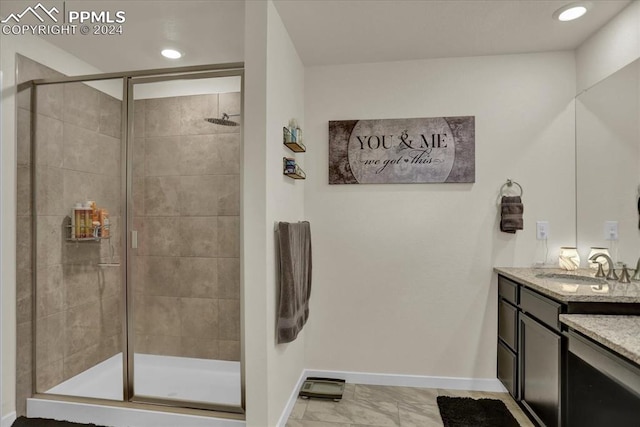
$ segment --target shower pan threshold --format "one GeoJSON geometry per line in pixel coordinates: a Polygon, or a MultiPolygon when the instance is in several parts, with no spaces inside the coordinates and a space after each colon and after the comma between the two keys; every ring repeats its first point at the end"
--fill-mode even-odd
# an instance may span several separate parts
{"type": "MultiPolygon", "coordinates": [[[[135,368],[135,395],[240,406],[241,397],[240,363],[238,362],[143,354],[135,354],[134,364],[135,368]]],[[[89,397],[113,400],[122,400],[122,354],[120,353],[102,362],[50,389],[45,393],[73,396],[89,397]]]]}
{"type": "MultiPolygon", "coordinates": [[[[240,406],[241,396],[240,362],[236,362],[143,354],[136,354],[134,359],[135,367],[135,387],[137,395],[148,396],[185,401],[196,401],[240,406]]],[[[119,407],[32,398],[28,400],[27,410],[28,416],[61,419],[77,422],[91,422],[115,427],[132,425],[153,427],[182,425],[210,427],[239,427],[245,425],[243,421],[230,420],[119,407]],[[133,419],[137,420],[135,424],[130,424],[133,419]],[[174,417],[187,417],[178,419],[174,417]]],[[[118,401],[122,401],[122,354],[120,353],[77,375],[50,389],[46,393],[59,395],[88,397],[118,401]]]]}

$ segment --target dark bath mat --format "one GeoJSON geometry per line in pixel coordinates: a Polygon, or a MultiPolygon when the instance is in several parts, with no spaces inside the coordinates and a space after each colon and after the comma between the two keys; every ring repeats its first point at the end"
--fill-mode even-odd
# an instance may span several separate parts
{"type": "Polygon", "coordinates": [[[83,424],[65,421],[60,421],[49,419],[37,418],[33,418],[19,417],[12,425],[12,427],[105,427],[103,426],[97,426],[94,424],[83,424]]]}
{"type": "Polygon", "coordinates": [[[437,401],[444,427],[521,427],[502,401],[495,399],[480,399],[476,400],[468,397],[458,397],[438,396],[437,401]]]}

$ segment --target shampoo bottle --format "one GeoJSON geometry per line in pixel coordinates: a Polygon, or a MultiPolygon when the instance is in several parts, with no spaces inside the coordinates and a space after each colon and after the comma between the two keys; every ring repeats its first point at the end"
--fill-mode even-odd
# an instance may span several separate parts
{"type": "Polygon", "coordinates": [[[76,228],[76,238],[80,239],[85,237],[84,232],[85,234],[85,218],[84,211],[83,207],[81,203],[77,203],[75,209],[74,208],[76,221],[75,220],[76,228]]]}
{"type": "Polygon", "coordinates": [[[106,238],[110,237],[110,224],[108,211],[106,209],[102,209],[101,211],[102,217],[100,221],[101,231],[101,237],[106,238]]]}
{"type": "Polygon", "coordinates": [[[84,237],[87,238],[91,238],[93,235],[92,216],[92,212],[91,201],[87,201],[84,206],[84,220],[85,228],[84,237]]]}

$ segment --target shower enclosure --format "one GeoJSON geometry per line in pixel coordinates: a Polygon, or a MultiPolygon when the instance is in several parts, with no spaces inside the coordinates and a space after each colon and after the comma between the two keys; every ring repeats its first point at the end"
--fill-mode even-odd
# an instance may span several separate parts
{"type": "MultiPolygon", "coordinates": [[[[30,175],[19,173],[18,186],[29,180],[30,206],[24,209],[31,223],[19,231],[18,246],[30,251],[31,294],[32,308],[31,362],[32,394],[107,403],[113,401],[240,413],[244,412],[240,290],[240,191],[242,96],[242,63],[213,66],[75,77],[54,76],[30,81],[30,98],[21,97],[27,114],[18,114],[19,126],[30,131],[30,138],[18,138],[30,175]],[[30,141],[29,151],[21,145],[30,141]]],[[[42,66],[24,57],[23,68],[42,66]]]]}

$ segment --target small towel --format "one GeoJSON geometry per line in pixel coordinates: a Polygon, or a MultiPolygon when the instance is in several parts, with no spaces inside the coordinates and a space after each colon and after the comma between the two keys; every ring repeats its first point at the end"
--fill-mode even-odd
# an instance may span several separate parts
{"type": "Polygon", "coordinates": [[[523,230],[523,212],[524,208],[520,196],[502,196],[501,203],[501,212],[500,231],[514,234],[517,230],[523,230]]]}
{"type": "Polygon", "coordinates": [[[278,313],[276,329],[277,343],[285,343],[294,341],[308,319],[309,313],[309,301],[311,290],[311,279],[312,265],[310,223],[306,222],[293,223],[279,222],[276,229],[276,241],[279,258],[279,290],[278,313]]]}

